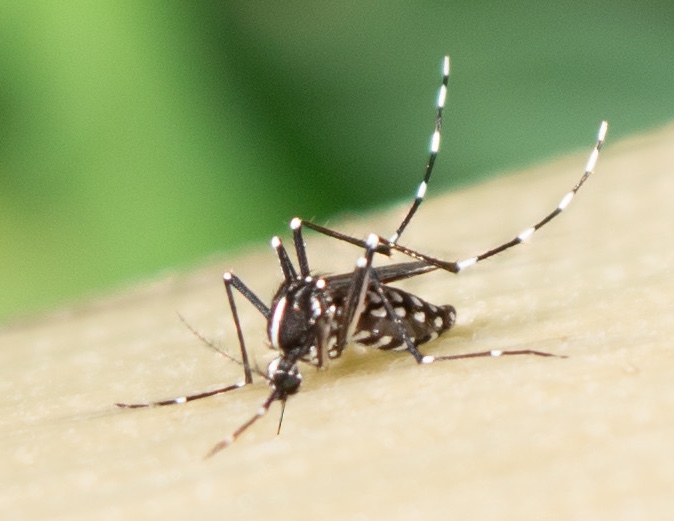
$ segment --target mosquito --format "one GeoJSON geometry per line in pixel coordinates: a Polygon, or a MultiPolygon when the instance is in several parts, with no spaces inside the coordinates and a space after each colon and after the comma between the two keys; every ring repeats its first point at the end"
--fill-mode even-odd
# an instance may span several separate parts
{"type": "MultiPolygon", "coordinates": [[[[290,221],[297,266],[293,263],[280,238],[276,236],[270,240],[280,263],[283,279],[270,304],[266,304],[233,272],[224,272],[223,281],[240,347],[240,359],[219,350],[225,357],[243,366],[244,381],[209,391],[161,401],[141,403],[116,403],[121,408],[152,407],[184,403],[232,391],[253,383],[253,373],[267,381],[271,391],[255,413],[229,435],[214,445],[205,457],[210,457],[227,447],[268,412],[274,402],[281,402],[280,427],[287,399],[298,392],[302,384],[301,364],[322,368],[330,360],[339,358],[347,346],[354,343],[381,350],[408,352],[418,364],[478,357],[494,357],[510,355],[560,356],[536,350],[494,350],[455,355],[435,356],[422,354],[419,347],[451,329],[456,320],[456,309],[450,305],[437,305],[389,284],[439,270],[458,273],[523,242],[565,210],[581,187],[593,172],[609,126],[603,120],[583,174],[573,188],[564,195],[555,209],[508,241],[477,255],[457,261],[448,261],[433,257],[399,244],[399,240],[424,199],[439,149],[451,60],[446,55],[442,67],[442,81],[437,99],[435,123],[430,146],[430,154],[413,202],[394,233],[388,239],[373,233],[362,240],[296,217],[290,221]],[[328,276],[314,276],[310,268],[302,232],[304,227],[329,237],[362,248],[363,254],[356,260],[354,269],[346,273],[328,276]],[[237,309],[235,292],[242,296],[265,318],[269,345],[279,354],[269,365],[266,373],[251,365],[237,309]],[[389,256],[397,251],[414,260],[377,267],[372,265],[376,254],[389,256]]],[[[215,349],[213,344],[195,332],[202,340],[215,349]]]]}

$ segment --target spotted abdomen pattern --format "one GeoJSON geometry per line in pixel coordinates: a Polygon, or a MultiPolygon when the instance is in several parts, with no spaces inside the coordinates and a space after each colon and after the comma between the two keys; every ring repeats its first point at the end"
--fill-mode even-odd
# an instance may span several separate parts
{"type": "MultiPolygon", "coordinates": [[[[396,288],[384,286],[382,288],[396,315],[399,319],[411,341],[417,346],[432,340],[453,326],[456,316],[455,308],[450,305],[437,306],[427,302],[416,296],[396,288]]],[[[391,319],[382,299],[375,291],[370,290],[367,294],[365,306],[358,321],[351,341],[370,347],[385,350],[405,350],[406,346],[401,334],[399,326],[391,319]]]]}

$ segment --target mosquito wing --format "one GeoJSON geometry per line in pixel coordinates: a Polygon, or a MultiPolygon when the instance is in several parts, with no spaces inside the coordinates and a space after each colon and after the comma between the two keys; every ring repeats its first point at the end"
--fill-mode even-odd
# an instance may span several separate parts
{"type": "MultiPolygon", "coordinates": [[[[439,269],[438,267],[428,264],[423,261],[413,261],[372,268],[377,279],[380,283],[385,284],[421,275],[439,269]]],[[[352,273],[341,274],[325,277],[327,284],[332,288],[339,289],[348,287],[352,279],[352,273]]]]}

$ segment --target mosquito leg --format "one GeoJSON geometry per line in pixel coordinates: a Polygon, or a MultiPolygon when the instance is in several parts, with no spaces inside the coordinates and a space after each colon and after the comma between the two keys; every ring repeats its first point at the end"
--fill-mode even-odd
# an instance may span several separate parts
{"type": "Polygon", "coordinates": [[[240,347],[246,385],[252,383],[252,372],[248,356],[244,338],[232,289],[233,287],[255,306],[267,319],[270,315],[270,310],[241,280],[230,272],[225,272],[223,278],[226,292],[237,334],[240,347]]]}
{"type": "Polygon", "coordinates": [[[180,404],[228,392],[242,387],[248,384],[245,382],[239,382],[239,383],[216,389],[209,391],[179,397],[165,400],[151,402],[135,403],[130,404],[126,403],[116,403],[115,406],[122,408],[149,408],[153,407],[180,404]]]}
{"type": "MultiPolygon", "coordinates": [[[[445,105],[450,67],[449,56],[445,56],[443,60],[442,80],[436,104],[437,112],[431,141],[430,152],[423,179],[417,190],[415,198],[410,208],[393,235],[388,241],[382,239],[375,249],[376,253],[390,255],[392,245],[396,244],[401,235],[410,222],[412,218],[423,201],[438,153],[440,144],[443,112],[445,105]]],[[[309,268],[306,259],[306,255],[303,244],[298,240],[301,236],[301,228],[302,224],[324,235],[365,248],[367,247],[367,242],[310,222],[303,222],[298,218],[294,218],[290,223],[295,235],[295,243],[301,270],[305,277],[304,270],[309,268]]]]}
{"type": "Polygon", "coordinates": [[[383,303],[386,313],[389,319],[392,320],[399,332],[401,338],[405,344],[407,350],[415,359],[417,363],[421,363],[424,357],[416,346],[413,339],[409,335],[399,316],[396,313],[393,306],[383,290],[382,285],[377,278],[373,269],[371,277],[372,278],[371,285],[383,303]]]}
{"type": "Polygon", "coordinates": [[[293,239],[301,275],[304,279],[310,275],[310,270],[307,257],[305,244],[302,235],[301,226],[302,228],[302,221],[298,218],[293,218],[291,221],[290,226],[293,232],[293,239]]]}
{"type": "Polygon", "coordinates": [[[445,56],[443,62],[443,68],[442,83],[438,94],[437,103],[437,112],[434,130],[431,140],[430,152],[423,179],[417,190],[415,198],[410,208],[396,231],[388,241],[391,245],[396,243],[423,201],[438,153],[440,144],[443,112],[445,105],[450,68],[450,63],[449,56],[445,56]]]}
{"type": "MultiPolygon", "coordinates": [[[[351,275],[351,279],[345,302],[344,309],[339,326],[335,347],[339,353],[349,341],[353,333],[363,309],[369,283],[374,249],[368,246],[364,257],[360,257],[356,262],[356,266],[351,275]]],[[[372,244],[377,245],[374,241],[372,244]]]]}
{"type": "Polygon", "coordinates": [[[286,283],[288,283],[297,280],[297,273],[280,238],[276,236],[274,236],[271,241],[271,245],[276,251],[286,283]]]}
{"type": "Polygon", "coordinates": [[[525,350],[494,350],[472,353],[453,355],[437,356],[427,355],[422,357],[421,363],[428,364],[439,361],[455,360],[482,357],[496,357],[516,355],[527,355],[547,357],[566,358],[568,357],[565,355],[559,355],[541,351],[527,349],[525,350]]]}
{"type": "MultiPolygon", "coordinates": [[[[395,325],[407,349],[418,363],[428,364],[437,361],[453,360],[480,357],[493,357],[519,355],[525,355],[566,358],[564,356],[530,349],[522,350],[493,350],[475,353],[440,356],[424,355],[420,352],[407,331],[401,319],[396,312],[377,277],[377,273],[372,267],[372,260],[374,251],[378,238],[375,234],[371,234],[367,240],[369,247],[364,258],[360,258],[352,280],[360,282],[353,284],[350,294],[354,295],[358,292],[359,298],[350,297],[346,310],[353,309],[354,315],[358,305],[362,308],[367,288],[371,288],[375,291],[382,302],[387,316],[395,325]],[[356,301],[354,305],[350,300],[356,301]]],[[[355,321],[352,314],[349,323],[352,328],[355,321]]]]}
{"type": "MultiPolygon", "coordinates": [[[[244,372],[244,381],[209,391],[202,392],[170,399],[150,402],[136,403],[116,403],[115,405],[121,408],[142,408],[186,403],[192,401],[228,392],[252,383],[252,371],[247,352],[232,290],[232,286],[243,295],[267,318],[270,313],[269,308],[261,302],[257,296],[236,276],[228,272],[223,275],[225,287],[233,317],[241,350],[241,361],[237,360],[226,352],[219,349],[211,342],[189,325],[181,315],[178,316],[192,332],[208,346],[225,357],[243,366],[244,372]]],[[[262,371],[256,370],[255,372],[264,378],[268,378],[262,371]]]]}
{"type": "MultiPolygon", "coordinates": [[[[361,239],[356,238],[317,224],[308,221],[304,221],[297,217],[295,217],[291,222],[291,227],[294,223],[298,231],[294,233],[300,233],[301,227],[304,226],[328,237],[352,244],[361,248],[366,249],[368,246],[366,241],[361,239]]],[[[388,242],[380,238],[380,243],[375,247],[374,252],[390,256],[391,252],[391,248],[388,246],[388,242]]]]}
{"type": "Polygon", "coordinates": [[[247,429],[267,413],[272,403],[276,400],[281,399],[277,390],[274,390],[252,417],[243,424],[231,434],[214,445],[208,453],[206,454],[205,459],[209,458],[229,446],[247,429]]]}
{"type": "Polygon", "coordinates": [[[526,241],[536,232],[556,217],[566,209],[578,191],[593,172],[601,149],[603,145],[608,127],[607,121],[603,121],[600,126],[596,143],[589,157],[583,174],[576,184],[560,201],[555,209],[535,224],[519,233],[516,237],[481,254],[459,261],[446,261],[429,256],[401,245],[395,244],[379,236],[380,246],[387,247],[424,262],[453,273],[457,273],[480,262],[526,241]]]}
{"type": "Polygon", "coordinates": [[[376,269],[371,266],[378,242],[378,236],[371,233],[366,241],[366,249],[365,256],[358,259],[354,270],[350,275],[350,283],[338,332],[335,349],[340,352],[351,338],[363,311],[368,290],[374,290],[383,304],[387,318],[393,323],[398,331],[398,336],[404,343],[406,348],[418,363],[422,362],[423,356],[417,348],[386,294],[378,277],[376,269]]]}

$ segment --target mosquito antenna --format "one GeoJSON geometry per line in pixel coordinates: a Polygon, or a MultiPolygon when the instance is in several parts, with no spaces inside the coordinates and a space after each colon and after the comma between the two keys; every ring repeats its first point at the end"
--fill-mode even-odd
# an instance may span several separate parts
{"type": "Polygon", "coordinates": [[[208,347],[219,354],[231,361],[235,362],[239,365],[243,365],[241,361],[235,358],[225,351],[219,347],[215,345],[215,343],[196,330],[185,318],[181,313],[177,313],[179,318],[183,323],[191,332],[194,335],[200,340],[208,347]]]}
{"type": "MultiPolygon", "coordinates": [[[[268,411],[272,403],[279,398],[279,392],[275,389],[263,403],[252,417],[244,423],[231,434],[213,446],[211,450],[206,454],[205,459],[207,459],[213,456],[233,443],[238,437],[258,420],[264,416],[268,411]]],[[[285,403],[285,397],[282,401],[285,403]]]]}
{"type": "MultiPolygon", "coordinates": [[[[226,351],[215,345],[215,343],[200,333],[178,312],[178,317],[191,332],[208,347],[225,358],[241,366],[245,366],[245,364],[231,355],[226,351]]],[[[256,366],[252,370],[258,375],[268,380],[268,376],[256,366]]]]}

